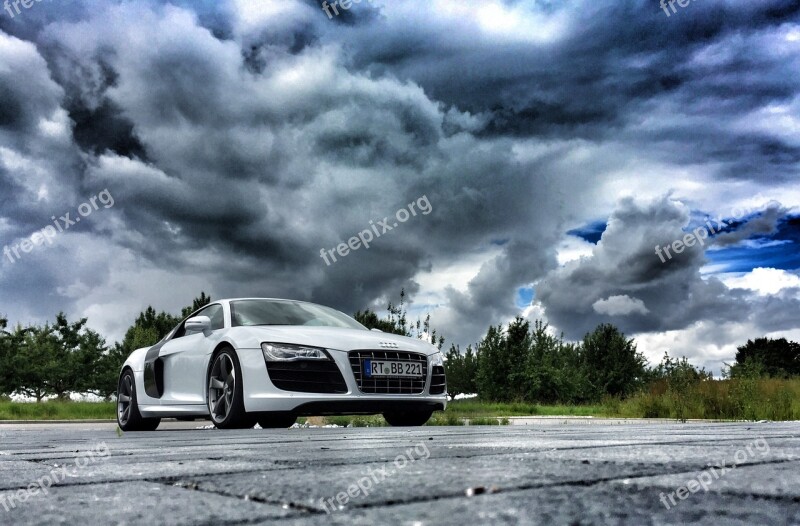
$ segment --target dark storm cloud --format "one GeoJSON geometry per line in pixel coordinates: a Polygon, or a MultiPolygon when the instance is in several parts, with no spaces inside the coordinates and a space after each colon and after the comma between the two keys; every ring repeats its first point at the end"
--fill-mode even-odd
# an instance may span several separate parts
{"type": "Polygon", "coordinates": [[[800,4],[786,0],[755,2],[702,2],[667,19],[655,1],[645,0],[613,3],[577,2],[531,7],[532,12],[568,13],[570,29],[561,37],[540,45],[482,37],[470,21],[457,22],[463,31],[448,31],[441,22],[408,27],[376,27],[362,36],[356,57],[357,66],[390,73],[419,82],[433,97],[472,112],[489,114],[489,123],[481,134],[552,137],[584,137],[594,140],[623,137],[671,160],[689,164],[723,158],[731,163],[723,173],[732,178],[763,176],[780,167],[786,172],[781,177],[796,177],[799,148],[777,137],[726,130],[719,124],[769,104],[790,102],[796,93],[797,54],[780,53],[773,30],[798,19],[800,4]],[[642,131],[637,126],[647,113],[654,119],[664,118],[663,126],[642,131]]]}
{"type": "MultiPolygon", "coordinates": [[[[247,67],[247,58],[233,41],[220,41],[185,13],[170,7],[158,12],[128,5],[91,14],[89,23],[95,30],[87,35],[83,24],[57,23],[43,28],[41,39],[55,77],[67,90],[62,102],[70,110],[77,149],[91,155],[80,173],[84,187],[93,184],[111,188],[118,202],[118,214],[127,232],[111,232],[110,237],[118,244],[163,267],[195,270],[200,266],[189,254],[210,250],[225,256],[206,263],[225,295],[258,293],[313,298],[352,311],[403,287],[412,292],[418,288],[411,278],[441,252],[475,246],[498,234],[507,237],[519,229],[495,201],[524,211],[535,193],[530,169],[512,162],[508,143],[480,144],[461,128],[465,118],[444,110],[412,84],[348,73],[337,64],[336,49],[276,52],[260,74],[247,67]],[[333,246],[422,195],[429,195],[435,213],[403,225],[394,236],[329,269],[318,260],[318,249],[333,246]],[[485,174],[496,174],[489,185],[485,174]]],[[[486,306],[503,301],[491,297],[492,283],[486,280],[478,300],[486,306]]],[[[546,207],[523,213],[528,220],[546,217],[546,207]]],[[[545,235],[527,225],[531,237],[555,237],[557,228],[545,235]]],[[[529,266],[523,259],[506,256],[517,266],[529,266]]],[[[505,288],[510,278],[500,275],[498,284],[505,288]]],[[[536,256],[530,247],[518,255],[536,256]]],[[[532,278],[531,271],[510,280],[532,278]]]]}
{"type": "Polygon", "coordinates": [[[742,222],[729,231],[723,231],[713,236],[711,239],[713,245],[722,247],[729,246],[754,237],[766,237],[771,236],[777,233],[779,224],[787,216],[788,210],[777,203],[771,203],[766,209],[742,222]]]}
{"type": "MultiPolygon", "coordinates": [[[[764,299],[740,289],[730,290],[714,277],[703,279],[700,270],[707,262],[703,247],[697,242],[668,257],[655,255],[654,246],[666,246],[685,238],[690,217],[688,208],[664,196],[661,200],[642,206],[629,199],[623,200],[610,218],[608,226],[590,257],[568,263],[564,267],[551,271],[536,287],[536,297],[544,305],[549,319],[572,338],[580,338],[600,323],[613,323],[627,332],[658,332],[683,329],[699,321],[711,318],[717,323],[757,321],[768,330],[795,324],[790,320],[800,303],[790,291],[780,297],[764,299]],[[616,303],[622,295],[626,304],[640,304],[644,309],[631,308],[629,312],[611,313],[606,305],[616,303]],[[767,321],[779,311],[779,322],[767,321]]],[[[739,231],[753,233],[771,229],[777,219],[775,213],[786,210],[779,206],[771,206],[744,224],[739,231]]],[[[712,237],[707,243],[716,243],[712,237]]]]}
{"type": "MultiPolygon", "coordinates": [[[[161,300],[161,308],[179,308],[197,284],[207,283],[214,296],[259,295],[313,299],[351,312],[396,296],[401,288],[417,294],[421,276],[436,275],[445,305],[435,324],[454,343],[473,343],[489,325],[515,315],[517,289],[547,277],[535,290],[553,323],[574,336],[605,317],[592,306],[599,300],[606,310],[640,299],[648,311],[634,308],[622,323],[627,330],[663,330],[717,313],[739,321],[749,311],[731,308],[732,296],[719,281],[700,279],[703,251],[690,251],[664,266],[652,252],[655,242],[671,242],[686,216],[667,200],[644,211],[626,200],[609,221],[594,266],[574,263],[557,270],[557,245],[571,227],[607,215],[611,180],[636,158],[676,168],[707,166],[708,177],[782,181],[796,175],[797,145],[786,132],[749,129],[741,124],[751,112],[788,104],[796,94],[797,55],[778,48],[799,8],[793,2],[704,2],[668,19],[652,1],[503,4],[530,25],[503,30],[482,26],[477,7],[457,2],[362,4],[330,20],[316,1],[244,2],[86,2],[40,4],[16,19],[0,18],[0,29],[12,48],[0,58],[0,132],[2,138],[0,220],[3,242],[12,242],[104,187],[118,201],[113,210],[31,259],[30,277],[49,272],[49,296],[8,283],[19,278],[20,267],[0,270],[0,289],[14,312],[45,318],[62,308],[91,313],[109,305],[106,325],[115,314],[131,317],[141,305],[161,300]],[[335,246],[425,194],[434,211],[406,222],[371,246],[327,267],[318,252],[335,246]],[[457,286],[440,270],[477,254],[471,278],[457,286]],[[74,262],[54,272],[55,261],[74,262]]],[[[667,176],[653,183],[666,192],[667,176]]]]}

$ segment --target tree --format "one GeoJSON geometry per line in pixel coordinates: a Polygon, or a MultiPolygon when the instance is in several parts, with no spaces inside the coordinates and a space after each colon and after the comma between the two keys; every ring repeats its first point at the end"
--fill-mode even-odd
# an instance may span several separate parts
{"type": "Polygon", "coordinates": [[[122,365],[130,353],[126,353],[118,342],[105,351],[96,362],[90,385],[83,387],[84,392],[92,393],[105,399],[109,399],[116,393],[118,385],[117,384],[122,365]]]}
{"type": "Polygon", "coordinates": [[[505,352],[505,341],[502,326],[489,326],[487,333],[477,346],[477,354],[478,368],[476,381],[478,393],[481,398],[491,401],[505,401],[511,399],[508,387],[508,381],[510,373],[508,361],[505,352]]]}
{"type": "Polygon", "coordinates": [[[116,393],[118,380],[123,363],[134,350],[155,345],[171,331],[182,319],[211,302],[211,297],[201,290],[201,296],[194,298],[191,306],[184,307],[181,311],[181,317],[177,317],[163,311],[158,314],[153,307],[149,306],[135,319],[134,323],[126,332],[122,342],[116,344],[102,354],[98,361],[91,387],[86,390],[107,398],[116,393]]]}
{"type": "Polygon", "coordinates": [[[478,392],[481,397],[493,401],[515,401],[525,399],[527,393],[526,362],[531,343],[530,328],[530,322],[518,316],[505,329],[500,325],[490,327],[486,335],[478,344],[478,363],[477,382],[478,392]]]}
{"type": "Polygon", "coordinates": [[[437,337],[437,333],[436,329],[431,328],[430,319],[430,314],[427,314],[425,320],[421,322],[419,318],[410,331],[410,336],[422,340],[427,341],[438,348],[440,351],[446,339],[442,336],[437,337]]]}
{"type": "Polygon", "coordinates": [[[508,397],[512,400],[524,400],[527,391],[526,384],[525,366],[532,341],[530,330],[530,322],[518,315],[507,327],[505,337],[505,355],[504,366],[507,372],[508,397]]]}
{"type": "Polygon", "coordinates": [[[679,359],[671,358],[668,352],[665,352],[664,356],[658,366],[648,372],[648,380],[653,381],[664,380],[673,385],[678,386],[688,384],[692,384],[698,381],[704,381],[713,379],[713,374],[703,368],[698,368],[690,364],[685,356],[679,359]]]}
{"type": "Polygon", "coordinates": [[[204,291],[201,291],[201,295],[193,300],[192,306],[183,307],[181,315],[181,319],[185,318],[202,307],[210,303],[211,301],[211,296],[209,295],[207,296],[204,291]]]}
{"type": "Polygon", "coordinates": [[[165,312],[156,313],[152,306],[148,306],[135,320],[133,325],[128,329],[121,343],[122,347],[128,354],[138,348],[154,345],[179,323],[179,318],[165,312]]]}
{"type": "Polygon", "coordinates": [[[105,341],[95,332],[86,327],[87,319],[83,318],[71,324],[64,313],[58,313],[54,325],[35,326],[22,330],[20,345],[12,360],[17,380],[16,390],[25,395],[35,398],[38,402],[47,396],[55,395],[61,400],[68,400],[70,392],[88,392],[93,384],[97,364],[105,349],[105,341]]]}
{"type": "Polygon", "coordinates": [[[53,358],[56,352],[54,348],[53,341],[49,336],[51,330],[49,326],[43,327],[29,327],[25,328],[17,327],[18,343],[17,350],[11,361],[12,367],[15,372],[16,382],[15,391],[25,396],[35,398],[37,402],[41,402],[50,393],[46,383],[52,367],[53,358]]]}
{"type": "Polygon", "coordinates": [[[548,325],[540,320],[536,320],[531,335],[531,343],[526,362],[526,400],[547,403],[563,402],[578,403],[590,397],[588,380],[581,362],[581,346],[570,343],[564,343],[562,335],[558,338],[548,333],[548,325]]]}
{"type": "MultiPolygon", "coordinates": [[[[64,313],[58,313],[55,323],[28,327],[17,326],[12,332],[7,330],[7,319],[0,317],[0,395],[17,392],[40,401],[53,395],[66,400],[71,392],[92,393],[108,398],[116,392],[118,378],[122,364],[134,349],[152,346],[164,337],[181,319],[165,312],[158,313],[150,306],[145,311],[141,312],[125,335],[122,342],[108,348],[104,339],[86,326],[87,318],[70,323],[64,313]]],[[[202,292],[200,296],[194,299],[192,305],[181,309],[183,318],[211,302],[211,297],[202,292]]]]}
{"type": "Polygon", "coordinates": [[[64,313],[59,313],[56,318],[56,323],[46,337],[52,340],[52,349],[56,352],[52,356],[53,361],[50,365],[50,377],[45,381],[49,391],[60,399],[69,399],[69,392],[87,392],[92,389],[96,366],[106,349],[105,340],[97,333],[86,327],[87,318],[83,318],[74,323],[69,323],[64,313]]]}
{"type": "Polygon", "coordinates": [[[369,309],[365,309],[363,312],[359,311],[354,314],[354,319],[369,329],[378,329],[386,333],[405,335],[407,335],[405,329],[398,327],[387,319],[382,319],[373,311],[369,309]]]}
{"type": "Polygon", "coordinates": [[[600,399],[603,395],[620,396],[627,396],[631,394],[641,385],[646,373],[646,359],[637,349],[633,339],[628,340],[617,328],[609,324],[601,324],[591,333],[587,333],[583,341],[583,362],[588,380],[591,386],[595,399],[600,399]]]}
{"type": "Polygon", "coordinates": [[[444,366],[446,374],[448,395],[453,399],[459,394],[472,394],[478,391],[476,383],[478,366],[477,358],[473,351],[471,346],[468,346],[465,353],[461,353],[459,347],[451,344],[451,348],[446,353],[444,366]]]}
{"type": "Polygon", "coordinates": [[[0,317],[0,396],[9,395],[16,390],[16,383],[11,360],[14,352],[17,346],[11,333],[7,331],[7,319],[0,317]]]}
{"type": "Polygon", "coordinates": [[[730,371],[732,377],[741,376],[746,364],[750,361],[752,369],[754,364],[759,364],[763,370],[763,373],[771,377],[782,378],[800,375],[800,344],[792,341],[788,341],[784,338],[777,339],[763,338],[758,338],[754,340],[748,340],[747,344],[737,347],[736,360],[730,371]]]}
{"type": "Polygon", "coordinates": [[[368,308],[363,311],[358,311],[353,315],[354,319],[369,329],[375,328],[387,333],[402,335],[427,341],[441,349],[446,338],[437,335],[437,331],[431,328],[430,321],[430,314],[427,315],[424,321],[419,319],[410,325],[407,319],[407,312],[404,305],[406,296],[404,290],[401,289],[399,305],[395,305],[390,302],[387,308],[388,316],[384,319],[379,318],[377,314],[368,308]]]}

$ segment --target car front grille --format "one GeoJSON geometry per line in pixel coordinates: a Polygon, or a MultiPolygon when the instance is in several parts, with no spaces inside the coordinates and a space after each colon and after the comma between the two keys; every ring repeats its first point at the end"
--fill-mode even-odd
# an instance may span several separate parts
{"type": "Polygon", "coordinates": [[[446,392],[446,384],[445,371],[443,366],[436,365],[432,368],[431,383],[429,391],[430,394],[442,394],[446,392]]]}
{"type": "Polygon", "coordinates": [[[428,372],[427,357],[423,354],[401,351],[371,350],[362,350],[349,352],[349,359],[357,385],[362,393],[373,394],[421,394],[424,390],[428,372]],[[389,360],[403,362],[421,363],[423,373],[421,377],[408,378],[400,377],[366,378],[362,370],[362,363],[366,359],[389,360]]]}
{"type": "Polygon", "coordinates": [[[271,381],[278,389],[295,392],[318,393],[334,394],[347,392],[347,387],[342,374],[337,365],[331,361],[294,361],[292,362],[266,362],[269,376],[271,381]]]}

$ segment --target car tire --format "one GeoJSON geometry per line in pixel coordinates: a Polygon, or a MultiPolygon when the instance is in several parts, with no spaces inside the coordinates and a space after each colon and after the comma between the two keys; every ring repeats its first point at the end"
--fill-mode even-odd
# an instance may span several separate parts
{"type": "Polygon", "coordinates": [[[241,368],[236,352],[231,348],[225,348],[213,357],[207,378],[207,403],[212,422],[219,429],[244,429],[254,427],[256,419],[245,411],[241,368]]]}
{"type": "Polygon", "coordinates": [[[139,410],[136,392],[136,387],[134,374],[130,369],[126,369],[120,377],[117,393],[117,421],[121,430],[126,432],[131,431],[154,431],[160,424],[160,418],[143,418],[139,410]]]}
{"type": "Polygon", "coordinates": [[[263,413],[258,416],[257,422],[262,429],[278,429],[283,428],[283,429],[291,427],[297,421],[297,416],[290,413],[263,413]]]}
{"type": "Polygon", "coordinates": [[[384,418],[390,426],[397,427],[415,427],[424,425],[430,418],[433,412],[431,409],[427,411],[393,411],[383,413],[384,418]]]}

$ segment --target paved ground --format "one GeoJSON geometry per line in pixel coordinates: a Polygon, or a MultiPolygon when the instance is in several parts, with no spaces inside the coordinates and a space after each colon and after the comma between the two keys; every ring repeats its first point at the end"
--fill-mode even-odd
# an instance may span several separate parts
{"type": "Polygon", "coordinates": [[[127,433],[120,437],[109,424],[0,426],[0,524],[257,524],[278,521],[291,524],[453,524],[461,526],[484,524],[800,524],[800,423],[704,423],[584,422],[554,419],[530,422],[527,426],[258,430],[232,431],[193,429],[206,422],[169,424],[156,433],[127,433]]]}

